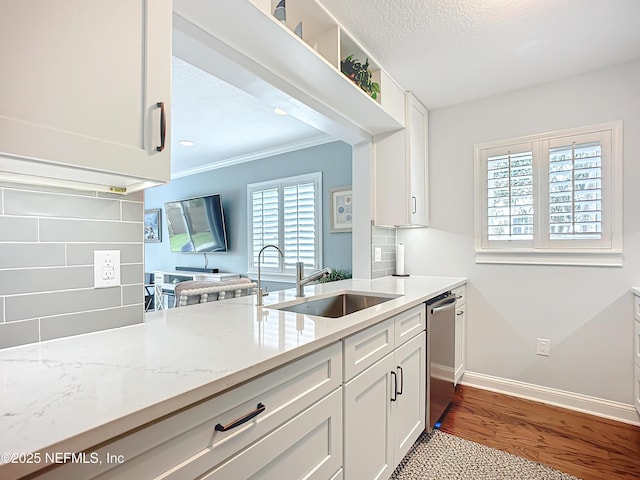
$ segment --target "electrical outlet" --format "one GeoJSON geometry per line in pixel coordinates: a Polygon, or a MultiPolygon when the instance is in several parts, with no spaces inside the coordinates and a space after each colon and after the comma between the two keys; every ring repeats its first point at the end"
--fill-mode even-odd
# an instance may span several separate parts
{"type": "Polygon", "coordinates": [[[537,355],[546,356],[550,356],[550,341],[549,339],[537,338],[536,349],[536,353],[537,355]]]}
{"type": "Polygon", "coordinates": [[[121,282],[120,275],[120,250],[114,250],[107,251],[103,250],[96,250],[94,253],[94,288],[104,288],[116,286],[119,286],[121,282]]]}
{"type": "Polygon", "coordinates": [[[377,262],[381,262],[382,260],[382,256],[381,247],[375,247],[374,250],[374,261],[377,262]]]}

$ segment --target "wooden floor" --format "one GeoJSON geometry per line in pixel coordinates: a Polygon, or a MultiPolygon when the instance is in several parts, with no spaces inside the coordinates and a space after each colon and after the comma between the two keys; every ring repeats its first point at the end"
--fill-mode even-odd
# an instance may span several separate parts
{"type": "Polygon", "coordinates": [[[442,423],[441,431],[547,465],[585,480],[640,479],[640,427],[625,424],[531,401],[465,386],[458,386],[454,400],[442,423]]]}

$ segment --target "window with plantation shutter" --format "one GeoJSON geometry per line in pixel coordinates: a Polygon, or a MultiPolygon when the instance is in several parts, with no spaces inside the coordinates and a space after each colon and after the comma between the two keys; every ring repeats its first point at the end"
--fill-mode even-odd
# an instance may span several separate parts
{"type": "Polygon", "coordinates": [[[321,204],[321,173],[304,175],[248,185],[249,235],[249,271],[257,271],[258,254],[261,248],[268,244],[278,245],[285,255],[283,259],[275,249],[266,249],[262,256],[261,269],[266,272],[281,274],[294,274],[296,262],[304,262],[306,268],[313,269],[321,268],[321,221],[322,217],[321,204]]]}
{"type": "Polygon", "coordinates": [[[525,137],[475,146],[476,194],[475,205],[476,261],[482,263],[531,263],[580,265],[584,264],[617,266],[622,264],[622,194],[621,121],[612,123],[525,137]]]}

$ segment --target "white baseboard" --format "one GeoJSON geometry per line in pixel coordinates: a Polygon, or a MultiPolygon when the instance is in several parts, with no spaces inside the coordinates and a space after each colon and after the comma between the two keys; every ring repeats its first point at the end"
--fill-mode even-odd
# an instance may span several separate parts
{"type": "Polygon", "coordinates": [[[531,400],[576,411],[625,423],[633,425],[640,426],[640,417],[634,406],[580,394],[527,383],[473,372],[467,371],[463,374],[461,384],[531,400]]]}

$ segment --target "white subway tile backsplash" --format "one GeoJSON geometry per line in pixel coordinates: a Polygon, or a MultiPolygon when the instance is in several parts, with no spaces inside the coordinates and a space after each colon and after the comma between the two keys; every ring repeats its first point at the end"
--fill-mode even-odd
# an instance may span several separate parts
{"type": "Polygon", "coordinates": [[[66,189],[22,186],[0,183],[0,348],[123,326],[142,322],[144,318],[143,268],[144,248],[142,231],[144,194],[140,192],[127,196],[81,192],[66,189]],[[121,254],[123,286],[104,289],[93,289],[93,251],[98,250],[120,250],[121,254]]]}
{"type": "Polygon", "coordinates": [[[5,200],[6,204],[5,215],[52,217],[115,220],[120,220],[120,202],[116,200],[77,196],[73,196],[55,193],[49,193],[7,189],[5,193],[5,200]]]}

